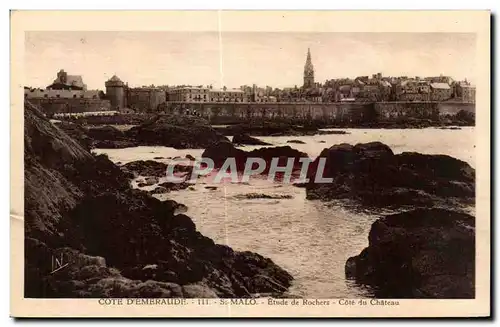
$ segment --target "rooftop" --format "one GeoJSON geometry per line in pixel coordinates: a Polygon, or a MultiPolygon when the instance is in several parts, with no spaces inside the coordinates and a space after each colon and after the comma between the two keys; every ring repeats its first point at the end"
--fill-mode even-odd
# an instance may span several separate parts
{"type": "Polygon", "coordinates": [[[450,88],[449,84],[445,83],[431,83],[431,87],[435,89],[450,89],[450,88]]]}

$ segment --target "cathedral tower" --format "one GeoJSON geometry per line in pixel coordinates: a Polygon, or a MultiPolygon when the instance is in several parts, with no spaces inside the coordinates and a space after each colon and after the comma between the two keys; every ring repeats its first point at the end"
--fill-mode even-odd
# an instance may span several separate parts
{"type": "Polygon", "coordinates": [[[308,47],[307,57],[306,62],[304,68],[304,88],[310,88],[314,86],[314,69],[311,58],[310,50],[308,47]]]}

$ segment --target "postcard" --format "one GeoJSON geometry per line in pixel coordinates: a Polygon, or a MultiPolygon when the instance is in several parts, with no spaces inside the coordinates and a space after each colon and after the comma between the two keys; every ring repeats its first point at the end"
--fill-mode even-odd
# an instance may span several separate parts
{"type": "Polygon", "coordinates": [[[11,316],[20,317],[490,317],[490,228],[490,11],[245,11],[11,11],[11,316]]]}

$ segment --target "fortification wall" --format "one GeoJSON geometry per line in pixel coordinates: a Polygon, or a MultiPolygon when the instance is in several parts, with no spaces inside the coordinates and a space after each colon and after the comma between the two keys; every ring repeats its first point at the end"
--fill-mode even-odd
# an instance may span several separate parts
{"type": "Polygon", "coordinates": [[[63,113],[72,113],[89,112],[106,111],[111,110],[110,102],[109,100],[97,99],[73,98],[31,98],[30,101],[35,105],[39,106],[46,114],[63,113]]]}
{"type": "Polygon", "coordinates": [[[396,121],[408,119],[419,119],[438,120],[440,115],[455,114],[460,110],[475,111],[475,105],[466,103],[414,102],[373,102],[301,103],[199,103],[173,102],[168,102],[160,105],[160,110],[172,114],[193,114],[200,115],[214,122],[225,124],[237,123],[257,119],[271,119],[293,121],[319,121],[327,123],[333,123],[346,122],[350,123],[363,122],[373,122],[396,121]]]}
{"type": "Polygon", "coordinates": [[[475,113],[475,103],[459,103],[461,102],[454,103],[450,103],[444,102],[438,104],[439,111],[441,115],[445,115],[448,114],[453,115],[457,113],[458,111],[463,110],[475,113]]]}
{"type": "Polygon", "coordinates": [[[161,111],[173,114],[196,114],[211,120],[215,120],[231,122],[238,122],[253,119],[259,119],[296,120],[347,121],[354,121],[366,118],[373,115],[373,103],[264,103],[197,103],[169,102],[159,107],[161,111]]]}
{"type": "Polygon", "coordinates": [[[98,99],[99,97],[99,90],[89,90],[85,91],[81,90],[69,90],[47,89],[24,89],[25,97],[30,99],[37,98],[63,98],[67,99],[76,98],[98,99]]]}

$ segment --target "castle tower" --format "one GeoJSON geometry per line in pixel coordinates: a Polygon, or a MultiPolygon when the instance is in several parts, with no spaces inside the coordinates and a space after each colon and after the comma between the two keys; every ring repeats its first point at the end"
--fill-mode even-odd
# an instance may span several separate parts
{"type": "Polygon", "coordinates": [[[62,84],[66,84],[68,79],[67,71],[66,73],[62,68],[57,74],[57,80],[62,84]]]}
{"type": "Polygon", "coordinates": [[[314,86],[314,69],[311,58],[310,50],[308,47],[307,57],[306,62],[304,68],[304,88],[309,88],[314,86]]]}
{"type": "Polygon", "coordinates": [[[125,101],[125,84],[114,74],[112,78],[105,82],[106,91],[106,95],[109,100],[111,104],[111,108],[115,110],[119,110],[124,108],[126,104],[125,101]]]}

